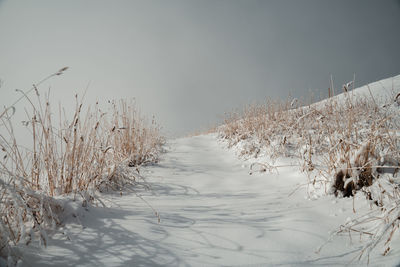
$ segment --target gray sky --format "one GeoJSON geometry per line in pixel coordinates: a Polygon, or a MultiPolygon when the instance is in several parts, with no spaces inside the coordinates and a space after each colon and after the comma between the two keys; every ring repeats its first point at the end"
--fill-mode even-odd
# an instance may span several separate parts
{"type": "Polygon", "coordinates": [[[90,81],[86,104],[118,98],[135,97],[141,111],[149,116],[154,114],[168,136],[175,136],[205,128],[222,119],[224,112],[241,107],[250,102],[261,101],[267,97],[285,98],[290,94],[294,97],[308,97],[310,90],[326,96],[330,75],[333,75],[336,87],[352,79],[355,72],[357,86],[380,79],[400,74],[400,1],[394,0],[378,1],[337,1],[318,0],[312,1],[237,1],[231,0],[221,1],[191,0],[173,1],[70,1],[0,1],[0,77],[5,83],[0,89],[0,105],[8,104],[18,97],[14,90],[28,88],[33,83],[65,66],[71,67],[66,74],[46,83],[45,89],[51,86],[54,99],[68,105],[72,104],[74,92],[82,93],[90,81]]]}

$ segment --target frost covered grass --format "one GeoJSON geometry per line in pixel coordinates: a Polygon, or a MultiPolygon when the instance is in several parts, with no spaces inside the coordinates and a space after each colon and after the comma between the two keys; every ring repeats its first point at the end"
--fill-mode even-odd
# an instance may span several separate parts
{"type": "Polygon", "coordinates": [[[227,141],[230,147],[234,146],[238,148],[241,156],[255,158],[266,155],[268,162],[260,162],[251,166],[261,166],[262,170],[273,170],[280,166],[274,165],[275,160],[281,157],[290,157],[298,160],[300,169],[307,173],[309,195],[333,194],[339,197],[353,197],[361,195],[370,203],[371,211],[365,215],[355,214],[356,218],[343,224],[335,234],[346,232],[364,235],[368,238],[359,256],[369,256],[371,251],[380,244],[384,255],[390,251],[390,243],[399,227],[400,219],[400,191],[399,186],[400,152],[400,138],[399,125],[400,121],[399,84],[400,76],[377,83],[372,87],[366,86],[352,91],[344,90],[342,94],[314,104],[298,107],[296,101],[277,102],[269,101],[262,105],[253,105],[246,107],[242,113],[231,113],[227,118],[224,125],[219,128],[219,136],[227,141]]]}
{"type": "MultiPolygon", "coordinates": [[[[93,108],[83,106],[83,100],[75,96],[76,103],[74,113],[68,113],[59,105],[58,112],[54,112],[48,96],[42,97],[39,93],[39,83],[23,95],[22,100],[30,104],[30,108],[26,109],[27,120],[22,123],[30,131],[30,147],[22,147],[15,134],[13,116],[15,109],[14,105],[5,109],[0,118],[1,122],[0,147],[2,151],[2,158],[0,165],[0,265],[13,265],[19,256],[14,247],[19,244],[28,244],[35,239],[46,245],[46,229],[53,228],[62,223],[59,218],[63,208],[61,201],[56,196],[69,195],[81,198],[84,204],[100,200],[98,192],[110,188],[122,188],[124,184],[134,181],[135,177],[127,174],[127,167],[135,167],[137,171],[140,165],[152,163],[157,161],[164,140],[160,133],[160,129],[153,119],[149,124],[137,111],[133,101],[111,101],[107,110],[102,111],[97,102],[93,108]],[[34,92],[33,98],[27,94],[34,92]]],[[[65,68],[45,79],[62,74],[65,68]]]]}

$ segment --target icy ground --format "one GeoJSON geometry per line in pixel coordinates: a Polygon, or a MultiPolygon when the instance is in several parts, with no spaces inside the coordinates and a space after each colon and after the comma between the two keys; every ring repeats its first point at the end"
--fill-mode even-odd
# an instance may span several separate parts
{"type": "MultiPolygon", "coordinates": [[[[136,186],[136,193],[115,193],[103,195],[109,208],[97,207],[81,208],[76,211],[78,217],[73,219],[61,230],[65,233],[57,233],[49,238],[48,247],[42,249],[32,245],[25,248],[23,266],[242,266],[299,265],[304,266],[349,264],[360,248],[359,236],[354,235],[351,242],[348,236],[336,237],[317,255],[316,250],[329,239],[330,232],[334,230],[349,217],[353,216],[351,199],[335,199],[331,195],[311,201],[307,196],[306,187],[302,187],[290,195],[297,186],[306,182],[306,176],[298,171],[298,166],[280,168],[279,173],[249,174],[249,163],[238,159],[231,150],[227,150],[224,145],[218,142],[215,135],[202,136],[172,140],[168,145],[168,151],[157,166],[146,167],[146,185],[150,187],[136,186]],[[160,222],[152,209],[136,195],[142,196],[159,214],[160,222]]],[[[400,263],[400,246],[397,245],[386,258],[375,254],[371,259],[371,266],[380,265],[394,266],[400,263]]],[[[356,207],[360,212],[368,207],[356,207]]]]}

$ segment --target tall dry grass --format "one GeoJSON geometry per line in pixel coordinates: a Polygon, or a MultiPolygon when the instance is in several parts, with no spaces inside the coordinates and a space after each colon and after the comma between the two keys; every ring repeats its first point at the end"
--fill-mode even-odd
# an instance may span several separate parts
{"type": "MultiPolygon", "coordinates": [[[[139,114],[132,101],[111,101],[106,111],[101,110],[98,103],[93,107],[85,107],[82,100],[75,96],[75,108],[73,113],[67,112],[59,105],[56,113],[47,96],[42,97],[39,93],[38,85],[34,85],[32,89],[25,93],[18,101],[24,100],[31,106],[26,110],[27,120],[23,123],[30,133],[31,142],[29,147],[22,147],[16,137],[12,115],[15,110],[15,103],[3,111],[0,118],[1,122],[0,147],[3,157],[0,163],[0,209],[1,213],[0,226],[0,262],[12,266],[18,257],[17,250],[13,249],[17,244],[29,243],[33,240],[39,240],[42,244],[46,244],[46,229],[56,226],[61,223],[59,217],[62,211],[62,204],[53,197],[61,195],[71,195],[81,197],[85,203],[96,201],[99,197],[98,192],[108,188],[121,188],[126,183],[135,179],[133,175],[127,176],[125,170],[128,168],[157,162],[164,140],[160,133],[160,128],[153,119],[150,124],[139,114]],[[33,97],[27,94],[34,92],[33,97]]],[[[47,78],[62,74],[65,68],[47,78]]]]}
{"type": "Polygon", "coordinates": [[[275,168],[273,161],[280,157],[292,157],[298,160],[300,169],[308,174],[308,187],[338,196],[352,197],[356,194],[363,194],[371,204],[372,214],[354,220],[343,225],[337,234],[345,232],[364,233],[370,240],[362,251],[361,255],[369,255],[372,249],[379,243],[384,245],[386,253],[390,250],[390,243],[394,231],[398,230],[400,219],[400,191],[399,182],[397,178],[400,167],[400,139],[399,130],[400,108],[394,92],[385,105],[378,105],[373,97],[361,97],[356,94],[345,92],[341,98],[333,97],[315,104],[299,107],[293,107],[293,101],[280,102],[270,101],[261,105],[253,105],[246,107],[242,113],[232,113],[227,117],[224,125],[219,128],[220,137],[226,140],[229,146],[234,146],[238,147],[242,156],[257,157],[261,154],[268,157],[272,163],[260,163],[263,170],[275,168]],[[371,217],[377,218],[371,226],[371,217]]]}

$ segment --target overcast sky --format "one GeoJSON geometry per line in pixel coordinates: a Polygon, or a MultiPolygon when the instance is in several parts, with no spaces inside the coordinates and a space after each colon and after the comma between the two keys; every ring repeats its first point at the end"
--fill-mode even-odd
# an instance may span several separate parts
{"type": "Polygon", "coordinates": [[[68,105],[72,103],[74,93],[82,93],[90,82],[86,103],[91,104],[117,98],[134,97],[143,112],[149,116],[154,114],[168,136],[176,136],[203,129],[221,120],[225,112],[265,98],[308,97],[310,90],[326,96],[331,74],[337,87],[352,79],[355,72],[357,86],[380,79],[400,74],[400,1],[391,0],[381,1],[318,0],[312,1],[238,1],[230,0],[209,1],[203,0],[161,1],[71,1],[6,1],[0,1],[0,78],[4,83],[0,90],[0,104],[5,105],[18,97],[14,89],[27,89],[33,83],[65,66],[71,67],[65,74],[46,83],[45,88],[51,87],[54,98],[68,105]]]}

